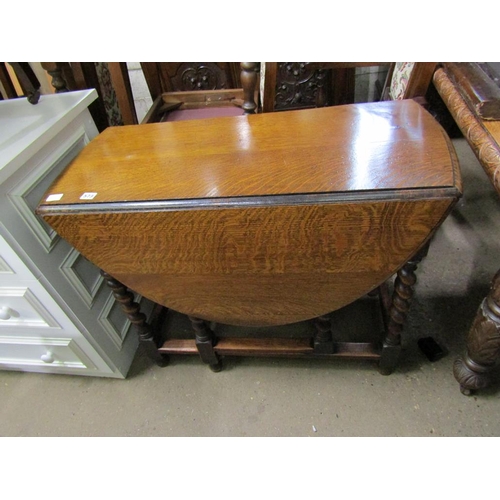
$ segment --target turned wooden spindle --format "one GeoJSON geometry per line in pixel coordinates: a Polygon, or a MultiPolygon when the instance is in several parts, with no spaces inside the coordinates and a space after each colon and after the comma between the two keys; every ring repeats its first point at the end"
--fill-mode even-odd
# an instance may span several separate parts
{"type": "Polygon", "coordinates": [[[330,354],[334,352],[333,345],[333,340],[331,328],[331,316],[329,314],[318,317],[314,319],[314,325],[316,329],[313,340],[313,344],[315,353],[322,354],[330,354]]]}
{"type": "Polygon", "coordinates": [[[158,347],[155,340],[153,329],[150,324],[146,321],[146,315],[140,311],[140,304],[134,301],[134,295],[127,287],[107,273],[101,269],[101,274],[105,280],[107,285],[111,290],[116,301],[119,302],[123,311],[131,322],[135,327],[138,333],[140,342],[145,348],[147,354],[152,359],[160,366],[165,366],[169,359],[164,355],[158,353],[158,347]]]}
{"type": "Polygon", "coordinates": [[[428,251],[428,243],[409,261],[398,271],[394,285],[393,295],[388,317],[387,333],[383,343],[382,351],[379,366],[380,373],[387,375],[393,372],[398,362],[401,350],[401,336],[408,314],[411,303],[414,293],[414,286],[417,280],[415,272],[419,264],[428,251]]]}
{"type": "Polygon", "coordinates": [[[255,101],[255,92],[257,84],[259,69],[259,63],[255,62],[241,62],[241,73],[240,77],[244,93],[244,101],[242,107],[246,115],[247,114],[254,114],[257,108],[257,104],[255,101]]]}
{"type": "Polygon", "coordinates": [[[456,360],[454,364],[454,376],[460,384],[460,389],[463,394],[469,395],[475,390],[486,388],[490,383],[490,372],[500,357],[500,270],[493,279],[489,293],[482,302],[466,339],[466,351],[464,355],[456,360]]]}
{"type": "Polygon", "coordinates": [[[49,62],[40,63],[42,66],[52,78],[51,84],[54,88],[56,93],[68,92],[69,91],[67,83],[64,77],[63,69],[61,63],[49,62]]]}
{"type": "Polygon", "coordinates": [[[214,349],[215,339],[215,335],[204,320],[192,316],[188,316],[195,333],[195,342],[202,361],[208,364],[210,369],[215,372],[221,371],[222,367],[220,360],[214,349]]]}

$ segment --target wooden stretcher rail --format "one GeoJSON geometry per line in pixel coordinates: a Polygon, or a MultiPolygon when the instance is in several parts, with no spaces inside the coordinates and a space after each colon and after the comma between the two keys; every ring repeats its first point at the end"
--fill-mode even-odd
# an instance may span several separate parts
{"type": "MultiPolygon", "coordinates": [[[[218,355],[241,356],[250,356],[272,357],[289,356],[305,357],[310,356],[318,357],[314,350],[310,339],[275,339],[241,338],[231,339],[225,338],[217,341],[214,350],[218,355]]],[[[345,342],[333,342],[333,353],[320,355],[326,357],[345,357],[361,359],[379,359],[381,347],[375,343],[345,342]]],[[[198,354],[198,350],[194,339],[169,339],[159,349],[160,354],[198,354]]]]}

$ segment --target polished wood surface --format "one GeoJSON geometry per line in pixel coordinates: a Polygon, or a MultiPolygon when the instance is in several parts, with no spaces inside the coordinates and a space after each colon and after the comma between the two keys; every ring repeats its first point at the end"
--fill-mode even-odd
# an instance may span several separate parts
{"type": "Polygon", "coordinates": [[[462,96],[468,104],[478,116],[481,120],[500,120],[500,88],[494,81],[481,67],[478,63],[464,62],[460,63],[443,63],[447,75],[460,90],[462,96]]]}
{"type": "Polygon", "coordinates": [[[230,324],[259,326],[287,324],[321,316],[341,307],[370,292],[398,270],[426,243],[460,196],[461,184],[458,164],[451,143],[431,116],[412,101],[403,101],[164,124],[109,129],[89,145],[52,186],[37,211],[60,234],[89,259],[120,282],[156,302],[195,318],[230,324]],[[80,199],[85,192],[98,193],[90,199],[80,199]],[[64,195],[58,200],[50,202],[56,194],[64,195]]]}
{"type": "Polygon", "coordinates": [[[52,187],[50,194],[64,194],[59,201],[45,201],[44,205],[79,204],[145,200],[175,200],[312,193],[355,192],[377,190],[440,187],[454,187],[458,181],[455,159],[450,152],[450,145],[441,128],[428,113],[412,101],[364,104],[246,116],[108,128],[89,145],[52,187]],[[79,199],[85,191],[98,193],[91,201],[79,199]]]}
{"type": "Polygon", "coordinates": [[[425,242],[451,207],[454,197],[423,201],[363,202],[346,204],[306,205],[221,209],[177,210],[142,213],[90,213],[45,216],[45,220],[62,236],[98,266],[134,290],[161,304],[180,312],[210,320],[237,325],[267,325],[291,323],[319,316],[348,304],[378,286],[400,268],[425,242]]]}

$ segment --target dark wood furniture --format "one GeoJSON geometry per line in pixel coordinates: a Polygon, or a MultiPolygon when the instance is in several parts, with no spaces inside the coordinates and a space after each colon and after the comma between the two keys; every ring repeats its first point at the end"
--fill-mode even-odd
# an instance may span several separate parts
{"type": "MultiPolygon", "coordinates": [[[[29,63],[25,62],[13,62],[9,63],[22,91],[22,96],[26,97],[31,104],[37,104],[40,97],[40,83],[29,63]]],[[[3,62],[0,65],[0,82],[4,90],[5,94],[4,96],[0,91],[0,99],[9,99],[18,97],[12,77],[7,69],[7,63],[3,62]]]]}
{"type": "Polygon", "coordinates": [[[140,338],[158,360],[165,353],[199,354],[211,366],[218,369],[220,354],[351,356],[379,359],[382,373],[394,370],[400,349],[401,332],[411,299],[417,264],[427,244],[460,195],[461,183],[456,157],[448,137],[430,115],[414,101],[406,100],[179,122],[109,128],[87,146],[48,191],[37,211],[56,231],[102,270],[132,321],[140,327],[140,338]],[[386,333],[377,343],[339,343],[326,315],[381,287],[380,296],[385,309],[386,333]],[[195,340],[158,339],[142,317],[129,288],[165,307],[189,316],[196,331],[195,340]],[[278,341],[260,337],[227,342],[214,336],[210,323],[258,326],[285,325],[316,318],[316,332],[312,339],[278,341]],[[392,300],[384,283],[398,272],[392,300]]]}
{"type": "Polygon", "coordinates": [[[354,103],[355,99],[355,69],[361,67],[388,66],[390,63],[378,62],[267,62],[261,63],[262,79],[261,99],[259,110],[263,112],[270,112],[297,109],[302,109],[354,103]]]}
{"type": "MultiPolygon", "coordinates": [[[[152,106],[141,123],[147,123],[198,118],[208,116],[243,115],[244,87],[251,82],[247,79],[241,77],[242,69],[239,62],[141,62],[141,67],[153,101],[152,106]]],[[[120,105],[121,109],[133,108],[132,88],[124,80],[124,75],[128,72],[124,63],[108,63],[120,105]]],[[[256,87],[256,80],[252,87],[254,92],[256,87]]]]}
{"type": "MultiPolygon", "coordinates": [[[[476,63],[445,63],[434,74],[434,84],[495,188],[500,194],[500,88],[494,79],[476,63]]],[[[473,391],[485,388],[490,384],[490,373],[500,357],[500,270],[492,280],[490,293],[483,301],[466,339],[466,352],[454,363],[454,374],[463,393],[468,395],[473,391]]]]}
{"type": "Polygon", "coordinates": [[[415,62],[411,63],[405,62],[391,63],[388,71],[381,98],[381,100],[408,99],[410,98],[416,100],[422,104],[425,104],[425,97],[432,80],[434,72],[437,66],[437,62],[415,62]]]}

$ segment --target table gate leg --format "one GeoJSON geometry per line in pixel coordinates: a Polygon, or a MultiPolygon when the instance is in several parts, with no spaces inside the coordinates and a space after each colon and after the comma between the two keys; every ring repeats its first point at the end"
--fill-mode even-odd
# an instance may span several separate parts
{"type": "Polygon", "coordinates": [[[195,340],[198,351],[203,362],[207,363],[212,371],[219,372],[222,368],[220,360],[217,354],[214,350],[215,337],[213,332],[209,327],[204,320],[190,316],[189,319],[195,332],[195,340]]]}
{"type": "Polygon", "coordinates": [[[313,341],[314,351],[317,354],[331,354],[334,352],[332,331],[331,328],[331,318],[330,314],[326,314],[318,317],[314,319],[314,323],[316,330],[313,341]]]}
{"type": "Polygon", "coordinates": [[[146,322],[146,317],[144,313],[140,312],[140,305],[134,301],[134,296],[132,292],[127,289],[127,287],[107,273],[101,269],[101,274],[104,278],[109,288],[111,288],[115,300],[120,303],[122,309],[128,318],[138,331],[140,344],[144,347],[148,357],[154,361],[157,365],[162,367],[168,365],[168,357],[159,353],[157,344],[154,335],[153,329],[150,324],[146,322]]]}
{"type": "Polygon", "coordinates": [[[419,252],[398,271],[394,286],[394,290],[388,318],[387,333],[383,343],[381,355],[379,362],[379,370],[381,374],[388,375],[393,372],[397,365],[401,350],[401,335],[408,313],[412,298],[414,293],[413,288],[417,280],[415,272],[419,264],[428,251],[428,245],[425,245],[419,252]]]}

